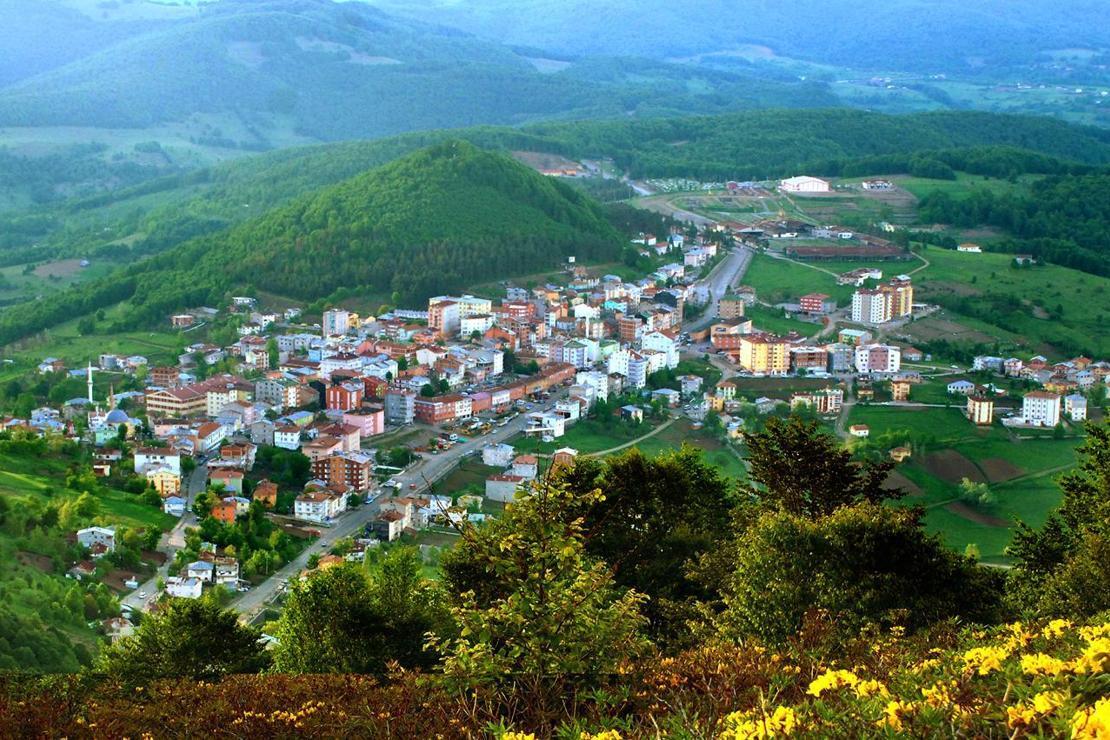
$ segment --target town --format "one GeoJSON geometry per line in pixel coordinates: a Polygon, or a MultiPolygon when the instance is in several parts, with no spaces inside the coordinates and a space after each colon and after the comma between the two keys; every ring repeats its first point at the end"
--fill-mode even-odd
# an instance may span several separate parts
{"type": "MultiPolygon", "coordinates": [[[[189,343],[175,365],[150,366],[145,357],[104,353],[72,369],[56,358],[42,358],[38,373],[82,378],[87,395],[3,421],[5,430],[65,435],[93,448],[95,476],[124,476],[178,523],[148,550],[148,567],[119,576],[125,610],[154,608],[163,596],[194,598],[220,586],[236,608],[251,618],[280,598],[288,579],[399,540],[447,543],[465,521],[479,526],[557,465],[573,465],[575,426],[603,414],[652,435],[644,419],[682,419],[694,432],[721,437],[742,471],[744,435],[755,415],[809,413],[849,441],[869,438],[868,424],[848,424],[851,407],[885,398],[890,405],[916,406],[914,386],[953,374],[958,368],[938,368],[924,352],[895,338],[906,324],[936,309],[915,301],[913,276],[866,265],[839,274],[835,282],[855,289],[845,306],[823,293],[809,293],[770,307],[811,331],[768,332],[748,312],[769,307],[742,279],[753,255],[767,253],[769,244],[811,244],[786,247],[787,258],[820,260],[833,247],[884,266],[903,252],[882,238],[779,218],[756,222],[674,223],[665,235],[638,234],[628,248],[654,269],[638,278],[598,272],[571,260],[557,269],[561,278],[528,287],[504,280],[495,298],[469,294],[434,297],[418,308],[391,307],[375,316],[336,306],[310,317],[296,306],[275,310],[253,296],[234,296],[224,307],[196,307],[165,318],[184,337],[212,322],[232,319],[238,338],[230,344],[189,343]],[[477,465],[485,479],[461,492],[449,485],[458,468],[477,465]],[[97,396],[96,377],[117,378],[134,389],[97,396]],[[774,382],[779,393],[745,395],[745,382],[774,382]],[[814,240],[830,240],[836,247],[812,246],[814,240]]],[[[1054,364],[1043,358],[978,356],[967,370],[979,380],[957,379],[945,384],[945,406],[959,402],[970,426],[1055,430],[1085,421],[1090,392],[1110,385],[1110,363],[1082,357],[1054,364]],[[1007,402],[1003,378],[1028,384],[1019,407],[1007,402]]],[[[69,575],[77,580],[104,577],[97,562],[118,548],[117,530],[107,521],[73,533],[88,556],[73,563],[69,575]]],[[[781,181],[780,193],[824,192],[825,181],[801,177],[781,181]]],[[[902,443],[886,451],[900,463],[914,453],[902,443]]],[[[129,629],[117,618],[112,634],[129,629]]],[[[755,187],[729,182],[729,190],[755,187]]]]}

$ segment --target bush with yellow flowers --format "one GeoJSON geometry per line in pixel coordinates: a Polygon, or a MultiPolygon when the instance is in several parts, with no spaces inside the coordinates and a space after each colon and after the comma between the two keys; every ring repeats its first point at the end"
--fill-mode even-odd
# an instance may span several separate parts
{"type": "Polygon", "coordinates": [[[574,712],[558,726],[528,726],[527,721],[475,717],[471,709],[478,695],[463,697],[439,689],[433,676],[399,672],[382,679],[339,675],[272,675],[230,676],[217,683],[166,681],[124,690],[106,677],[80,676],[0,681],[0,737],[250,737],[489,738],[493,740],[626,740],[661,737],[734,740],[777,737],[1068,737],[1077,740],[1110,740],[1110,616],[1083,625],[1061,620],[962,630],[943,625],[926,634],[870,633],[832,648],[825,642],[819,620],[778,652],[755,644],[708,644],[675,656],[650,658],[630,667],[621,677],[621,690],[578,697],[574,712]]]}

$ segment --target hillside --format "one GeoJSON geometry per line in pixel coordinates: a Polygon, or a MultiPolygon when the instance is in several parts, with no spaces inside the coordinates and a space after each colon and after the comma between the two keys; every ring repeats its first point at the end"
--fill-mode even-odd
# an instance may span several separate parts
{"type": "Polygon", "coordinates": [[[1104,19],[1105,6],[1095,0],[1071,0],[1051,4],[1035,0],[987,0],[970,4],[956,0],[862,0],[855,1],[795,0],[787,8],[773,0],[750,0],[739,4],[725,0],[700,0],[679,4],[655,0],[487,0],[365,0],[391,11],[434,20],[507,44],[542,48],[556,54],[589,54],[600,48],[611,54],[637,54],[659,58],[688,58],[736,64],[746,51],[756,58],[789,57],[856,68],[975,74],[992,74],[1002,69],[1029,65],[1038,53],[1068,48],[1105,48],[1110,42],[1104,19]]]}
{"type": "MultiPolygon", "coordinates": [[[[72,172],[93,174],[97,182],[115,182],[118,188],[61,201],[0,213],[0,265],[21,265],[55,257],[87,257],[114,262],[131,262],[264,214],[314,190],[327,187],[420,149],[455,137],[491,150],[546,152],[576,159],[612,157],[620,168],[639,178],[677,176],[720,180],[786,176],[803,172],[818,175],[860,175],[906,172],[913,159],[941,157],[954,168],[1000,178],[1027,173],[1053,174],[1110,161],[1110,136],[1104,130],[1077,126],[1048,119],[972,112],[957,112],[896,116],[847,110],[778,110],[643,121],[612,120],[586,123],[542,123],[517,128],[486,127],[407,134],[383,139],[294,148],[251,156],[202,169],[155,178],[131,187],[118,187],[124,174],[150,172],[130,166],[88,167],[92,153],[72,167],[42,167],[42,161],[12,160],[11,174],[37,172],[38,192],[83,191],[63,182],[72,172]]],[[[6,182],[0,155],[0,188],[6,182]]]]}
{"type": "MultiPolygon", "coordinates": [[[[41,74],[20,77],[0,92],[0,126],[37,127],[80,126],[102,129],[135,129],[175,124],[189,130],[194,141],[230,148],[259,150],[307,139],[328,140],[384,136],[412,130],[458,127],[483,123],[513,124],[546,118],[722,111],[757,106],[805,106],[834,104],[836,99],[820,85],[658,65],[642,71],[544,70],[509,48],[435,25],[392,17],[363,4],[312,0],[239,0],[201,6],[196,15],[146,24],[142,33],[123,33],[134,24],[86,22],[93,39],[74,50],[67,64],[48,64],[41,74]],[[121,37],[110,41],[102,37],[113,33],[121,37]]],[[[32,52],[17,45],[10,53],[16,67],[30,68],[32,52]]],[[[0,9],[0,26],[8,12],[0,9]]]]}
{"type": "Polygon", "coordinates": [[[218,300],[229,290],[259,289],[301,300],[320,299],[343,287],[386,298],[397,292],[403,300],[415,301],[440,292],[458,290],[478,278],[518,275],[554,267],[571,254],[585,260],[616,259],[623,241],[593,201],[575,189],[542,176],[506,156],[482,151],[463,141],[447,141],[327,188],[301,197],[269,213],[214,235],[196,238],[147,261],[36,304],[17,305],[4,314],[0,336],[5,343],[75,315],[129,299],[127,323],[157,322],[171,309],[218,300]]]}

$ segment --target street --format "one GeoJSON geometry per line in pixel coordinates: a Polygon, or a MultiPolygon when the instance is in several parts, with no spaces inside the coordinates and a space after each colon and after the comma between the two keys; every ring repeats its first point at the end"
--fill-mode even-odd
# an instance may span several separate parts
{"type": "Polygon", "coordinates": [[[698,281],[697,285],[707,287],[711,298],[700,318],[687,324],[686,331],[697,332],[709,327],[717,318],[719,302],[741,280],[749,265],[752,257],[752,251],[746,247],[738,246],[703,279],[698,281]]]}
{"type": "Polygon", "coordinates": [[[155,574],[136,589],[121,599],[121,605],[136,610],[142,610],[148,601],[155,601],[159,595],[157,584],[159,579],[167,576],[177,551],[185,547],[185,528],[196,526],[197,520],[191,509],[195,496],[205,490],[207,479],[207,468],[203,459],[186,480],[181,494],[186,501],[186,511],[174,528],[162,535],[157,550],[167,556],[166,562],[156,570],[155,574]],[[139,597],[141,593],[146,593],[146,598],[139,597]]]}
{"type": "MultiPolygon", "coordinates": [[[[324,554],[340,539],[361,533],[378,512],[377,503],[369,503],[345,514],[331,527],[323,529],[321,537],[314,541],[295,559],[277,571],[263,583],[240,595],[229,606],[241,613],[244,620],[249,621],[278,593],[284,581],[295,577],[306,568],[311,554],[324,554]]],[[[393,476],[401,485],[399,492],[404,495],[419,495],[427,492],[439,480],[451,472],[464,457],[478,451],[484,446],[503,442],[522,431],[526,423],[526,415],[522,414],[505,426],[496,428],[488,435],[472,438],[436,455],[424,455],[420,461],[400,474],[393,476]]]]}

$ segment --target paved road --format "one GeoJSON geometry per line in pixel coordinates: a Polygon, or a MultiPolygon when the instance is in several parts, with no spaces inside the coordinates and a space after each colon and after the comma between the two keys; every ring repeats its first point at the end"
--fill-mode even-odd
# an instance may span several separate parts
{"type": "MultiPolygon", "coordinates": [[[[293,578],[307,567],[308,559],[314,554],[324,554],[340,539],[360,533],[378,512],[378,505],[373,501],[345,514],[330,528],[322,529],[322,535],[294,560],[279,570],[263,583],[238,597],[230,606],[240,612],[245,620],[253,618],[280,590],[284,581],[293,578]]],[[[522,414],[504,427],[497,427],[488,435],[473,438],[437,455],[426,455],[412,467],[393,477],[402,485],[402,492],[408,495],[418,495],[426,492],[439,480],[451,472],[462,459],[487,445],[500,443],[521,432],[526,424],[526,415],[522,414]]]]}
{"type": "Polygon", "coordinates": [[[185,547],[185,528],[196,526],[197,520],[191,509],[195,496],[205,490],[207,481],[207,467],[202,460],[186,480],[183,493],[186,500],[186,511],[172,530],[162,535],[157,549],[168,557],[166,562],[145,582],[121,600],[121,604],[136,610],[144,609],[148,601],[152,603],[158,597],[157,580],[167,576],[177,551],[185,547]],[[147,594],[146,598],[140,598],[139,593],[147,594]]]}
{"type": "Polygon", "coordinates": [[[697,285],[708,287],[710,295],[710,301],[701,318],[687,324],[686,330],[692,332],[702,331],[717,320],[719,301],[741,280],[749,265],[752,257],[752,252],[746,247],[741,246],[736,248],[703,279],[698,281],[697,285]]]}

